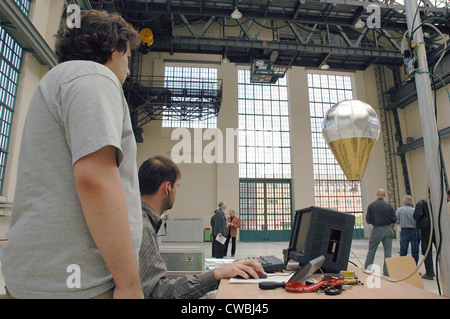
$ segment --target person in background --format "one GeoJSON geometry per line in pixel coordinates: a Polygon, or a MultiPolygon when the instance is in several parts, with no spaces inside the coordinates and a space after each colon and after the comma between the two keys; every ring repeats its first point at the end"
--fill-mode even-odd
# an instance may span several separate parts
{"type": "Polygon", "coordinates": [[[184,276],[169,280],[167,276],[167,267],[159,252],[159,246],[156,238],[161,222],[161,216],[174,205],[177,192],[181,182],[181,173],[176,164],[168,158],[161,156],[156,156],[148,159],[141,164],[139,171],[139,181],[141,193],[143,226],[142,242],[139,255],[139,267],[142,287],[145,298],[173,299],[190,298],[199,298],[218,287],[218,283],[221,279],[234,277],[239,275],[245,278],[253,277],[259,278],[255,271],[265,272],[260,264],[253,260],[245,260],[239,261],[206,271],[202,273],[184,276]]]}
{"type": "Polygon", "coordinates": [[[217,258],[223,258],[225,254],[225,250],[224,243],[221,243],[218,239],[222,238],[222,236],[224,240],[226,235],[227,229],[227,220],[224,212],[227,206],[225,202],[221,201],[218,205],[219,208],[215,212],[210,221],[210,225],[212,226],[211,233],[212,231],[212,257],[217,258]]]}
{"type": "Polygon", "coordinates": [[[229,213],[230,215],[227,219],[227,238],[225,244],[225,255],[226,257],[228,250],[228,246],[231,238],[232,245],[231,248],[231,257],[235,257],[236,248],[236,244],[237,230],[240,226],[239,218],[235,215],[235,211],[230,209],[229,213]]]}
{"type": "MultiPolygon", "coordinates": [[[[436,247],[436,242],[434,233],[434,229],[432,234],[431,231],[431,219],[430,215],[432,214],[431,199],[431,194],[430,187],[428,187],[428,199],[421,200],[416,204],[413,216],[416,222],[416,226],[419,230],[420,234],[420,242],[422,254],[425,256],[429,243],[430,239],[436,247]]],[[[428,280],[433,280],[434,276],[435,276],[434,271],[432,252],[432,245],[430,245],[430,248],[424,262],[426,273],[421,278],[428,280]]]]}
{"type": "MultiPolygon", "coordinates": [[[[374,202],[370,203],[367,209],[366,219],[367,223],[373,225],[372,233],[370,235],[368,252],[366,258],[364,268],[367,269],[373,264],[374,259],[379,243],[382,242],[384,250],[384,259],[392,257],[392,242],[394,235],[394,231],[392,225],[396,223],[397,221],[394,208],[384,200],[385,194],[385,189],[379,189],[377,192],[377,198],[374,202]]],[[[388,275],[385,263],[383,264],[383,272],[386,277],[388,275]]]]}
{"type": "Polygon", "coordinates": [[[400,256],[407,256],[409,244],[411,247],[411,254],[417,265],[419,257],[419,252],[420,236],[419,232],[416,228],[416,222],[413,217],[414,212],[413,201],[412,197],[409,195],[405,195],[403,199],[404,206],[399,207],[396,212],[397,220],[396,226],[395,230],[399,225],[401,227],[400,234],[400,256]]]}

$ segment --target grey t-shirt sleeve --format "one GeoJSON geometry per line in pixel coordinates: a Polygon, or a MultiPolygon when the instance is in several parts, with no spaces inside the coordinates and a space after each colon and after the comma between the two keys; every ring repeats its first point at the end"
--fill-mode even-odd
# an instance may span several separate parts
{"type": "Polygon", "coordinates": [[[123,157],[121,145],[121,135],[123,123],[124,105],[121,89],[114,81],[104,75],[96,74],[91,74],[80,77],[62,85],[61,88],[61,115],[67,142],[72,154],[72,165],[74,165],[79,159],[104,147],[110,145],[115,147],[118,151],[117,161],[119,165],[123,157]]]}

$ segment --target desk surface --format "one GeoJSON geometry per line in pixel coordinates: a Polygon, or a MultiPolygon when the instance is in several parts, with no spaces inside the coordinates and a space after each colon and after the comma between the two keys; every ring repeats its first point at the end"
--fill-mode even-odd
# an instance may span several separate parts
{"type": "Polygon", "coordinates": [[[263,290],[259,289],[258,284],[234,283],[230,283],[229,280],[221,280],[217,293],[216,299],[323,299],[415,299],[437,299],[446,297],[435,294],[431,292],[411,285],[403,282],[391,282],[385,279],[375,278],[379,280],[379,288],[369,288],[368,281],[374,282],[375,277],[369,278],[370,275],[366,274],[359,268],[349,265],[349,270],[354,271],[358,278],[365,285],[358,285],[354,286],[349,290],[344,290],[340,295],[330,296],[323,293],[318,294],[314,292],[306,293],[290,293],[281,288],[270,290],[263,290]]]}

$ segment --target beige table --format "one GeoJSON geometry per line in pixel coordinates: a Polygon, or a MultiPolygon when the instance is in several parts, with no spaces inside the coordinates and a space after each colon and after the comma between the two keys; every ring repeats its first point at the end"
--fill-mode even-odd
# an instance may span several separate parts
{"type": "MultiPolygon", "coordinates": [[[[350,290],[344,290],[340,295],[330,296],[323,293],[319,294],[314,292],[304,293],[290,293],[281,288],[270,290],[263,290],[259,289],[258,284],[242,284],[230,283],[229,280],[221,280],[217,293],[216,299],[442,299],[446,297],[435,294],[431,292],[411,285],[403,282],[392,282],[379,278],[369,277],[370,275],[363,272],[362,269],[349,265],[349,270],[354,271],[357,276],[364,285],[353,286],[350,290]],[[367,281],[379,279],[379,288],[371,288],[367,281]]],[[[317,279],[321,279],[319,275],[317,279]]]]}

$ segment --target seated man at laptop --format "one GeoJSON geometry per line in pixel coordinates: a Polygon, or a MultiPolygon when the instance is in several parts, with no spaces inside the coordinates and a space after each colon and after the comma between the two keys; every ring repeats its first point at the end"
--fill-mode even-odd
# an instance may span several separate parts
{"type": "Polygon", "coordinates": [[[181,178],[180,170],[170,159],[160,156],[156,156],[144,161],[139,170],[139,183],[141,195],[143,222],[143,234],[139,257],[139,268],[141,279],[141,285],[145,298],[154,298],[165,299],[198,298],[217,288],[219,279],[229,278],[237,276],[258,278],[256,271],[265,272],[261,264],[254,260],[242,260],[198,274],[189,275],[170,280],[166,278],[166,265],[160,254],[156,236],[162,223],[161,215],[173,206],[181,178]]]}

